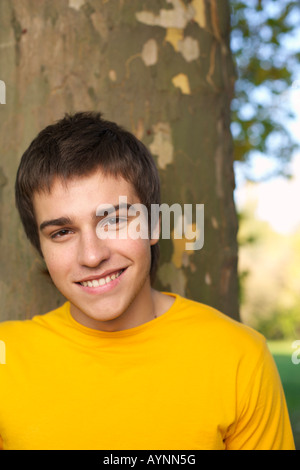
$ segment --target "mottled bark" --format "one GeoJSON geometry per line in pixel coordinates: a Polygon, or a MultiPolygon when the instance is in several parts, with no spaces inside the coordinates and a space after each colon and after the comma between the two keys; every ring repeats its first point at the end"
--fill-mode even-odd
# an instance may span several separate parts
{"type": "Polygon", "coordinates": [[[229,46],[230,20],[229,4],[226,0],[46,0],[2,0],[0,4],[0,79],[6,83],[6,105],[0,105],[0,159],[0,230],[1,267],[0,294],[1,306],[0,319],[27,318],[57,306],[63,299],[40,273],[40,262],[24,236],[13,202],[14,178],[21,154],[40,129],[68,112],[93,109],[102,111],[107,119],[115,120],[136,134],[152,151],[161,175],[163,201],[169,203],[205,204],[205,238],[203,250],[185,252],[182,240],[161,240],[161,265],[156,286],[163,290],[171,290],[216,307],[238,319],[236,217],[233,196],[232,142],[230,132],[230,104],[234,80],[234,70],[229,46]]]}

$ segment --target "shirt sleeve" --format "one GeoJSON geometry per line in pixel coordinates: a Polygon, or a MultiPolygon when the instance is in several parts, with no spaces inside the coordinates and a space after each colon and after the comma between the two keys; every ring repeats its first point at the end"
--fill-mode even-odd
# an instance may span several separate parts
{"type": "MultiPolygon", "coordinates": [[[[295,446],[292,432],[285,398],[280,378],[273,358],[264,341],[259,361],[256,368],[253,372],[244,395],[237,405],[237,421],[226,437],[225,443],[228,450],[295,450],[295,446]]],[[[249,376],[249,370],[244,372],[245,377],[249,376]]]]}

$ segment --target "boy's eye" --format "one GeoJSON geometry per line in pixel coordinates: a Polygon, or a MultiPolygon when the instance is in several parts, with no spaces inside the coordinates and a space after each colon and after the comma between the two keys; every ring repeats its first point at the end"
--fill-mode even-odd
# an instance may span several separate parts
{"type": "Polygon", "coordinates": [[[110,225],[114,225],[119,224],[125,221],[125,218],[124,217],[122,218],[118,216],[114,217],[111,217],[106,220],[106,223],[110,225]]]}
{"type": "Polygon", "coordinates": [[[105,227],[106,226],[109,230],[109,227],[119,226],[119,227],[124,225],[127,221],[127,218],[118,216],[114,216],[116,217],[111,217],[103,219],[103,227],[105,227]]]}
{"type": "Polygon", "coordinates": [[[105,222],[106,224],[111,225],[115,224],[119,222],[119,217],[111,217],[105,220],[105,222]]]}
{"type": "Polygon", "coordinates": [[[120,230],[121,228],[126,227],[128,218],[124,216],[112,216],[108,217],[105,217],[99,222],[97,226],[97,230],[111,231],[112,230],[120,230]]]}
{"type": "Polygon", "coordinates": [[[68,229],[63,229],[61,230],[60,230],[51,235],[51,238],[54,239],[61,238],[67,235],[72,231],[68,229]]]}

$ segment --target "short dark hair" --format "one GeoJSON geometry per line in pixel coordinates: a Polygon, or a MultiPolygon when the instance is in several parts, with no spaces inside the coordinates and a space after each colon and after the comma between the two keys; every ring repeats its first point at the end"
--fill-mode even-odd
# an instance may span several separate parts
{"type": "MultiPolygon", "coordinates": [[[[72,115],[67,114],[60,120],[42,130],[32,142],[23,155],[17,173],[15,188],[16,205],[26,234],[29,240],[42,256],[38,231],[33,204],[33,194],[46,190],[50,191],[54,178],[59,177],[65,180],[75,177],[88,176],[99,168],[105,175],[120,176],[132,184],[141,203],[147,207],[149,220],[151,215],[150,204],[160,204],[160,185],[158,172],[152,156],[144,144],[131,133],[115,123],[103,119],[101,113],[95,112],[80,112],[72,115]]],[[[151,262],[150,277],[153,284],[158,266],[159,252],[159,244],[151,245],[151,262]]]]}

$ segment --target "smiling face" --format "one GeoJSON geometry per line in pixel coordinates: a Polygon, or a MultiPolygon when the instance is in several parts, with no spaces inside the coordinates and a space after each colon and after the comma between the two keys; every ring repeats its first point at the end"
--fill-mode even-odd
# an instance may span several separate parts
{"type": "Polygon", "coordinates": [[[151,248],[157,241],[146,238],[125,236],[124,231],[128,229],[135,216],[128,217],[127,209],[119,209],[116,213],[111,213],[103,226],[106,231],[113,226],[116,230],[116,237],[98,237],[97,228],[104,221],[100,214],[96,216],[98,205],[111,207],[119,204],[120,196],[127,198],[128,205],[140,203],[132,185],[120,177],[104,176],[99,170],[89,176],[77,178],[64,182],[59,179],[54,180],[50,193],[46,192],[35,193],[33,201],[40,238],[41,249],[49,272],[54,283],[58,289],[70,302],[72,317],[83,325],[100,330],[115,331],[135,327],[153,318],[153,297],[150,282],[151,248]]]}

